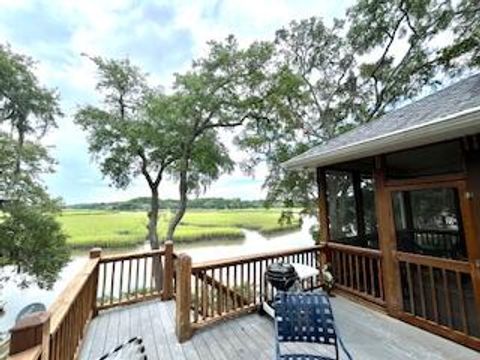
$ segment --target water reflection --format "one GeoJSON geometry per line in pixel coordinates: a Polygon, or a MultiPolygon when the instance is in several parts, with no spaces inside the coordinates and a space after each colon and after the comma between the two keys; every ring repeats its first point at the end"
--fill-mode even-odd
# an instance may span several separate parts
{"type": "MultiPolygon", "coordinates": [[[[192,257],[193,262],[197,262],[272,251],[291,249],[297,247],[313,245],[313,241],[309,232],[309,228],[316,221],[312,218],[305,219],[301,230],[281,234],[267,237],[262,235],[255,231],[243,230],[245,234],[245,240],[207,241],[199,243],[176,245],[174,250],[178,253],[185,252],[192,257]]],[[[25,306],[33,302],[42,302],[48,307],[87,260],[88,256],[87,251],[74,253],[70,262],[65,266],[56,282],[51,290],[41,289],[34,285],[26,289],[20,289],[14,282],[7,282],[2,291],[2,298],[7,301],[4,314],[0,316],[0,331],[6,331],[11,328],[19,311],[25,306]]],[[[138,250],[148,250],[148,244],[138,247],[138,250]]],[[[109,252],[123,252],[128,251],[124,249],[109,252]]],[[[5,267],[2,271],[8,271],[5,267]]]]}

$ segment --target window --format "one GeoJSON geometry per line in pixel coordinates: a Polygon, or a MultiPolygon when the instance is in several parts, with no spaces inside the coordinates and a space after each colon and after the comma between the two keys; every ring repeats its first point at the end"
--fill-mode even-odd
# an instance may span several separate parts
{"type": "Polygon", "coordinates": [[[397,239],[397,248],[402,251],[445,258],[466,259],[466,251],[459,207],[458,190],[454,188],[438,188],[409,191],[399,191],[393,193],[393,207],[397,239]]]}
{"type": "Polygon", "coordinates": [[[332,241],[357,246],[374,248],[378,248],[378,243],[374,193],[374,187],[373,180],[367,176],[362,176],[357,173],[337,171],[327,173],[327,189],[329,221],[330,221],[330,235],[332,241]]]}

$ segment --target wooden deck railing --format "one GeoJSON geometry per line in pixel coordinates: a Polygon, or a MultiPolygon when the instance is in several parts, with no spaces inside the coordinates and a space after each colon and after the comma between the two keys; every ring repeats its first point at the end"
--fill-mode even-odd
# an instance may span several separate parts
{"type": "Polygon", "coordinates": [[[48,312],[34,314],[26,318],[11,330],[10,351],[10,359],[25,360],[70,360],[76,357],[87,326],[99,310],[130,303],[149,300],[155,297],[160,297],[164,300],[171,299],[173,295],[174,275],[174,263],[176,256],[173,252],[173,243],[166,243],[165,249],[140,253],[105,256],[101,256],[101,249],[95,249],[90,252],[90,257],[85,266],[70,282],[54,303],[50,307],[48,312]]]}
{"type": "Polygon", "coordinates": [[[336,280],[336,287],[342,290],[363,298],[382,306],[385,304],[384,291],[383,285],[381,252],[378,250],[364,248],[337,243],[329,242],[328,247],[332,264],[333,273],[336,280]]]}
{"type": "MultiPolygon", "coordinates": [[[[253,255],[194,264],[190,267],[184,264],[177,268],[177,275],[181,283],[177,283],[177,312],[183,313],[187,320],[182,319],[182,323],[191,323],[192,330],[223,318],[257,309],[270,291],[263,275],[269,264],[278,261],[302,264],[317,267],[321,249],[320,245],[291,250],[253,255]],[[180,307],[180,298],[185,307],[180,307]]],[[[303,285],[314,288],[318,283],[318,278],[303,285]]],[[[185,338],[181,333],[178,338],[185,338]]],[[[182,261],[186,262],[185,256],[182,261]]]]}
{"type": "Polygon", "coordinates": [[[404,289],[403,304],[404,312],[411,314],[416,321],[424,321],[424,324],[434,323],[459,332],[469,337],[474,335],[474,329],[479,326],[474,312],[475,305],[472,293],[473,284],[470,265],[468,262],[433,257],[409,253],[397,252],[397,257],[400,265],[402,289],[404,289]]]}
{"type": "Polygon", "coordinates": [[[165,249],[152,251],[145,253],[137,253],[102,257],[99,264],[99,279],[97,301],[97,307],[99,310],[121,305],[142,301],[161,296],[165,299],[170,299],[172,295],[173,265],[173,246],[171,242],[165,245],[165,249]]]}
{"type": "Polygon", "coordinates": [[[77,351],[78,346],[84,334],[84,331],[90,320],[95,314],[95,300],[97,291],[98,267],[100,253],[93,252],[88,262],[81,272],[76,275],[62,293],[52,305],[49,310],[51,314],[50,331],[50,354],[49,359],[54,360],[73,359],[77,351]]]}

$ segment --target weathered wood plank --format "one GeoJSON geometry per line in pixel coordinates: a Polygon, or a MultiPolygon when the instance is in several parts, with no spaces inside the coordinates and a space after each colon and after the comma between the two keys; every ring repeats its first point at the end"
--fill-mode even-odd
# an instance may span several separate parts
{"type": "MultiPolygon", "coordinates": [[[[221,321],[214,325],[203,328],[195,333],[189,341],[179,344],[176,339],[174,329],[175,301],[161,302],[156,300],[148,302],[118,308],[119,314],[111,310],[101,312],[92,322],[88,330],[79,359],[95,359],[104,353],[105,337],[116,335],[108,332],[117,332],[116,339],[122,339],[122,334],[144,337],[145,346],[150,360],[198,360],[202,359],[225,360],[242,360],[273,359],[274,347],[274,333],[273,320],[253,314],[226,321],[221,321]],[[117,321],[111,320],[112,316],[118,316],[117,329],[112,325],[117,321]],[[125,326],[131,327],[126,331],[125,326]]],[[[415,359],[422,358],[475,360],[479,357],[476,352],[355,303],[338,296],[331,299],[337,326],[346,345],[355,359],[415,359]]],[[[324,350],[311,348],[312,353],[320,353],[324,350]]]]}
{"type": "MultiPolygon", "coordinates": [[[[157,308],[163,308],[164,313],[166,314],[165,319],[163,322],[168,335],[173,338],[175,325],[174,326],[175,317],[174,319],[175,313],[175,302],[171,301],[166,303],[164,307],[162,303],[156,303],[157,308]]],[[[187,342],[181,345],[175,342],[179,347],[180,346],[184,353],[186,359],[199,360],[203,359],[199,355],[192,342],[187,342]]]]}

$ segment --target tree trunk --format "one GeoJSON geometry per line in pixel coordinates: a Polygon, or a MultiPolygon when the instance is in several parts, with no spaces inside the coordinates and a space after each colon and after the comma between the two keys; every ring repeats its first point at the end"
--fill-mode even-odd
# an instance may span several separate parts
{"type": "Polygon", "coordinates": [[[148,214],[149,221],[148,224],[148,239],[150,243],[152,250],[159,249],[159,242],[157,228],[158,221],[159,205],[158,192],[158,188],[153,187],[151,190],[151,201],[150,210],[148,214]]]}
{"type": "Polygon", "coordinates": [[[187,178],[187,169],[185,168],[181,171],[180,176],[179,191],[180,199],[179,206],[174,216],[171,220],[169,224],[167,235],[167,240],[173,241],[174,231],[175,233],[176,228],[182,219],[186,211],[187,203],[188,200],[187,195],[188,191],[187,178]]]}
{"type": "MultiPolygon", "coordinates": [[[[158,189],[157,187],[151,187],[151,203],[150,210],[148,214],[149,221],[148,224],[148,238],[152,250],[159,249],[160,245],[159,242],[157,229],[159,208],[158,189]]],[[[153,274],[154,279],[155,283],[155,289],[160,292],[163,287],[163,263],[160,257],[156,256],[152,258],[153,274]]]]}

